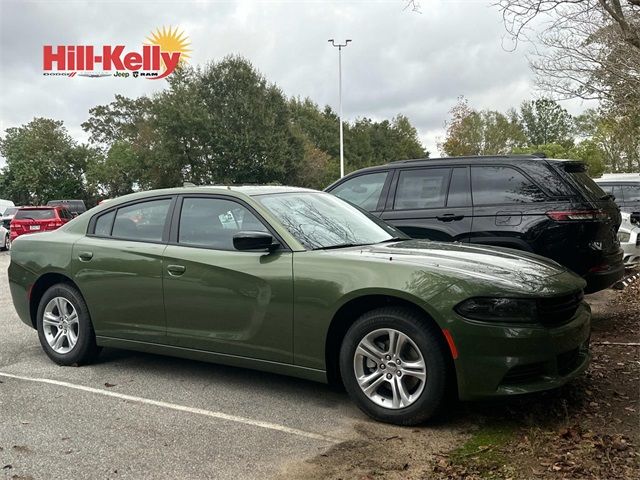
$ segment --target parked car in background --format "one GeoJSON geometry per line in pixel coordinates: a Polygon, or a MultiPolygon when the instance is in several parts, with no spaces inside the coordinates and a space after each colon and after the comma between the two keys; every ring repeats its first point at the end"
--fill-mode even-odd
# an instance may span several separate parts
{"type": "Polygon", "coordinates": [[[15,205],[13,201],[2,199],[0,199],[0,216],[4,215],[5,210],[9,208],[10,207],[14,207],[15,205]]]}
{"type": "Polygon", "coordinates": [[[2,226],[8,230],[9,230],[11,221],[16,213],[20,207],[12,206],[14,207],[7,207],[4,211],[1,218],[0,219],[2,226]]]}
{"type": "Polygon", "coordinates": [[[448,393],[471,399],[529,393],[559,387],[583,372],[589,364],[590,309],[583,301],[584,280],[557,263],[534,254],[506,249],[412,240],[392,226],[332,195],[298,187],[190,187],[135,193],[108,202],[53,232],[27,236],[14,244],[8,274],[12,297],[20,319],[36,330],[45,353],[61,366],[91,362],[103,346],[140,350],[274,372],[324,382],[342,382],[357,406],[377,420],[407,425],[423,422],[447,405],[448,393]]]}
{"type": "Polygon", "coordinates": [[[31,207],[20,207],[11,222],[10,227],[10,241],[9,248],[11,248],[11,244],[19,237],[26,234],[55,230],[63,225],[73,218],[71,214],[65,207],[59,206],[35,206],[31,207]]]}
{"type": "Polygon", "coordinates": [[[622,212],[622,223],[618,231],[618,238],[624,253],[624,257],[623,259],[625,266],[630,267],[640,265],[640,225],[631,222],[631,214],[626,212],[622,212]]]}
{"type": "Polygon", "coordinates": [[[0,225],[0,250],[5,250],[9,249],[10,245],[9,232],[4,226],[0,225]]]}
{"type": "Polygon", "coordinates": [[[623,212],[627,212],[632,214],[631,220],[635,223],[640,224],[640,173],[632,173],[628,174],[605,174],[601,177],[595,180],[602,189],[615,197],[615,201],[623,212]]]}
{"type": "Polygon", "coordinates": [[[406,160],[356,171],[329,186],[326,190],[374,214],[414,238],[509,247],[539,254],[558,261],[586,279],[588,293],[604,289],[618,281],[624,275],[623,254],[616,235],[621,221],[619,209],[610,197],[588,176],[585,165],[581,162],[549,159],[531,155],[497,156],[406,160]]]}
{"type": "Polygon", "coordinates": [[[63,206],[67,208],[71,213],[73,217],[77,216],[87,211],[86,205],[83,200],[76,199],[74,200],[52,200],[47,202],[47,206],[63,206]]]}

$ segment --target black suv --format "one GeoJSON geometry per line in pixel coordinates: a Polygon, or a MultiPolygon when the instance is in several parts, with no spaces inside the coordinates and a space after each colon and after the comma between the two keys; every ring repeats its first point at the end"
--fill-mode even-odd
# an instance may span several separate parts
{"type": "Polygon", "coordinates": [[[541,158],[533,155],[500,156],[405,160],[354,172],[327,187],[327,191],[367,210],[413,237],[441,241],[467,242],[513,248],[536,253],[553,259],[583,276],[588,283],[586,292],[594,292],[608,287],[624,276],[623,254],[616,235],[621,221],[620,211],[612,199],[586,174],[586,167],[582,162],[541,158]]]}
{"type": "Polygon", "coordinates": [[[52,200],[47,202],[47,206],[62,206],[67,208],[71,213],[73,217],[75,217],[87,211],[87,209],[83,200],[74,200],[52,200]]]}

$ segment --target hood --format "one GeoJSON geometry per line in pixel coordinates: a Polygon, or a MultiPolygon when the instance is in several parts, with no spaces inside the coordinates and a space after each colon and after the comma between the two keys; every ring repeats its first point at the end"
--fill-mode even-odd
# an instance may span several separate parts
{"type": "Polygon", "coordinates": [[[331,252],[352,256],[356,255],[383,260],[414,265],[438,272],[476,278],[480,280],[513,283],[538,283],[542,280],[565,273],[567,269],[554,261],[537,255],[506,248],[434,242],[423,240],[406,240],[404,241],[387,243],[336,250],[331,252]]]}

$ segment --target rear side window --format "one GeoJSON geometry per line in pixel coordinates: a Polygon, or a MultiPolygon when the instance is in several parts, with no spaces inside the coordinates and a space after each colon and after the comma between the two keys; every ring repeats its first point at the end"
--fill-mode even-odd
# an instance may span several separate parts
{"type": "Polygon", "coordinates": [[[54,209],[30,209],[28,210],[18,210],[15,215],[14,219],[26,219],[39,220],[56,219],[54,209]]]}
{"type": "Polygon", "coordinates": [[[389,172],[378,172],[368,174],[360,175],[350,179],[339,185],[329,193],[369,211],[373,211],[377,209],[378,202],[384,185],[389,172]]]}
{"type": "Polygon", "coordinates": [[[178,243],[186,245],[207,247],[220,250],[234,250],[233,243],[233,236],[240,231],[258,231],[268,233],[267,229],[257,217],[243,205],[233,201],[216,198],[184,198],[181,211],[178,238],[178,243]]]}
{"type": "Polygon", "coordinates": [[[95,223],[94,234],[100,236],[110,236],[113,222],[115,215],[115,211],[112,211],[99,216],[95,223]]]}
{"type": "Polygon", "coordinates": [[[447,168],[431,168],[427,169],[414,169],[401,171],[398,182],[394,204],[394,210],[423,209],[444,207],[449,182],[449,178],[451,169],[447,168]]]}
{"type": "Polygon", "coordinates": [[[112,237],[142,241],[160,242],[162,238],[171,199],[162,199],[143,202],[120,208],[117,211],[112,231],[112,237]]]}
{"type": "Polygon", "coordinates": [[[503,166],[473,166],[471,169],[472,193],[474,206],[498,204],[516,204],[523,203],[538,202],[546,200],[546,195],[524,175],[514,168],[503,166]]]}
{"type": "Polygon", "coordinates": [[[70,211],[66,208],[60,208],[58,211],[60,218],[68,219],[72,219],[74,217],[73,216],[70,211]]]}
{"type": "Polygon", "coordinates": [[[621,189],[622,189],[625,202],[635,202],[640,201],[640,185],[620,185],[621,189]]]}

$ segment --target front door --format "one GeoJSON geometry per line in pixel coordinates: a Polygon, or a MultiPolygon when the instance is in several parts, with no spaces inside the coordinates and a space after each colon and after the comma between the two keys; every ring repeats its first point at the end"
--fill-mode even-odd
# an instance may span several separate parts
{"type": "Polygon", "coordinates": [[[233,248],[233,235],[241,231],[269,231],[248,207],[233,199],[213,196],[185,196],[178,206],[180,210],[176,231],[172,233],[172,242],[165,250],[163,262],[164,296],[167,320],[167,333],[171,344],[182,347],[292,364],[293,292],[292,253],[282,248],[271,253],[238,251],[233,248]]]}

